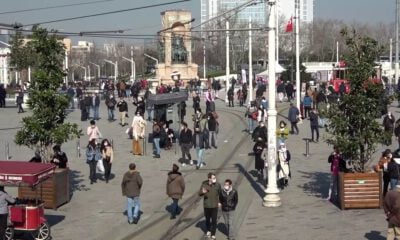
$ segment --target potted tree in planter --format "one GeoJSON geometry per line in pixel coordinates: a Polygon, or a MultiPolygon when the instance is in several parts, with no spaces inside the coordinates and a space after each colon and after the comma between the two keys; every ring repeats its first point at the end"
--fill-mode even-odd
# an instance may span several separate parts
{"type": "Polygon", "coordinates": [[[354,30],[349,33],[345,28],[341,33],[346,40],[347,52],[345,59],[347,67],[347,75],[350,86],[350,93],[341,97],[340,101],[331,105],[328,112],[328,116],[330,123],[327,129],[330,135],[327,141],[328,144],[338,146],[343,156],[348,162],[348,172],[339,174],[339,191],[340,205],[342,209],[353,208],[369,208],[380,207],[382,199],[381,188],[381,176],[377,173],[369,171],[368,167],[373,155],[377,149],[377,145],[386,137],[384,131],[376,117],[381,116],[382,106],[386,107],[388,103],[387,100],[383,100],[385,93],[382,84],[376,81],[376,65],[375,61],[378,57],[381,50],[376,41],[368,37],[357,34],[354,30]]]}

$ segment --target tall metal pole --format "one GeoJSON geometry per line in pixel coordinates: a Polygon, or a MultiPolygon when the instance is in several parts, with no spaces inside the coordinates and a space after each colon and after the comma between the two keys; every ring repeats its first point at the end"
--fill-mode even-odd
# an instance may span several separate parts
{"type": "Polygon", "coordinates": [[[90,65],[87,66],[88,72],[88,81],[90,82],[91,77],[90,66],[90,65]]]}
{"type": "Polygon", "coordinates": [[[30,85],[31,83],[31,68],[29,65],[28,70],[28,81],[30,85]]]}
{"type": "Polygon", "coordinates": [[[393,78],[392,74],[393,64],[392,60],[393,56],[393,42],[391,37],[390,39],[390,47],[389,60],[390,64],[389,77],[390,75],[389,80],[389,82],[391,86],[392,88],[393,86],[393,78]]]}
{"type": "Polygon", "coordinates": [[[114,68],[115,72],[115,82],[119,81],[117,80],[118,74],[118,61],[116,61],[115,64],[115,70],[114,68]]]}
{"type": "Polygon", "coordinates": [[[131,62],[130,60],[131,64],[131,81],[133,82],[135,79],[135,74],[136,76],[135,70],[135,66],[134,66],[135,64],[133,58],[133,46],[131,46],[131,62]]]}
{"type": "Polygon", "coordinates": [[[229,50],[229,21],[226,21],[226,56],[226,95],[225,102],[228,103],[228,93],[230,86],[230,80],[229,78],[230,74],[230,70],[229,65],[230,67],[229,50]]]}
{"type": "MultiPolygon", "coordinates": [[[[279,10],[280,9],[276,8],[276,25],[275,23],[276,27],[276,58],[278,65],[279,63],[279,10]]],[[[277,0],[276,3],[277,7],[278,5],[279,0],[277,0]]]]}
{"type": "Polygon", "coordinates": [[[68,66],[69,68],[68,63],[68,53],[66,49],[65,51],[65,69],[67,72],[65,78],[65,82],[68,87],[68,66]]]}
{"type": "Polygon", "coordinates": [[[252,25],[252,21],[250,16],[249,21],[249,57],[249,106],[253,98],[253,77],[252,54],[252,30],[251,32],[252,25]]]}
{"type": "Polygon", "coordinates": [[[300,0],[296,0],[295,5],[295,38],[296,44],[295,42],[296,48],[296,105],[298,109],[300,109],[301,97],[301,89],[300,70],[300,53],[299,34],[299,29],[300,5],[300,0]]]}
{"type": "Polygon", "coordinates": [[[205,39],[203,39],[203,78],[206,79],[206,52],[205,39]]]}
{"type": "Polygon", "coordinates": [[[277,165],[276,132],[276,123],[277,119],[276,100],[276,79],[275,64],[276,60],[275,55],[275,37],[276,31],[275,26],[276,0],[269,0],[268,3],[270,7],[270,11],[268,29],[268,48],[269,52],[268,59],[268,74],[269,78],[268,82],[269,86],[269,99],[268,122],[268,183],[267,188],[265,191],[266,195],[263,200],[263,206],[268,207],[279,207],[281,204],[280,198],[278,194],[279,190],[277,186],[277,165]]]}
{"type": "Polygon", "coordinates": [[[394,83],[397,84],[398,84],[399,76],[399,18],[400,12],[399,14],[400,8],[400,0],[396,0],[396,40],[395,59],[395,78],[394,83]]]}
{"type": "Polygon", "coordinates": [[[336,62],[338,66],[339,63],[339,43],[337,40],[336,45],[336,62]]]}

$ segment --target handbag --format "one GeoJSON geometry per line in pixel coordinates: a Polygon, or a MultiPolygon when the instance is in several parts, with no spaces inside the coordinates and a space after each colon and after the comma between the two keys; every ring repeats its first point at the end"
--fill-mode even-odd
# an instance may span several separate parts
{"type": "Polygon", "coordinates": [[[98,160],[97,163],[96,167],[98,171],[98,172],[103,173],[105,172],[104,165],[103,166],[103,161],[102,160],[98,160]]]}

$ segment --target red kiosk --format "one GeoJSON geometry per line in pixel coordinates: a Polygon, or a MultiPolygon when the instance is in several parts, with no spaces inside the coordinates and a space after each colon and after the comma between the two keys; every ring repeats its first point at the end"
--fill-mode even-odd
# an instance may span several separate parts
{"type": "MultiPolygon", "coordinates": [[[[45,240],[50,239],[50,227],[44,216],[44,203],[38,199],[41,199],[37,197],[34,199],[17,199],[16,204],[9,207],[9,215],[10,225],[7,227],[5,239],[10,240],[14,239],[14,231],[26,231],[30,232],[33,238],[37,240],[45,240]]],[[[55,166],[51,164],[25,162],[19,161],[0,161],[0,185],[7,186],[13,186],[17,187],[22,186],[29,186],[36,190],[36,194],[40,189],[41,183],[53,175],[55,171],[55,166]]]]}

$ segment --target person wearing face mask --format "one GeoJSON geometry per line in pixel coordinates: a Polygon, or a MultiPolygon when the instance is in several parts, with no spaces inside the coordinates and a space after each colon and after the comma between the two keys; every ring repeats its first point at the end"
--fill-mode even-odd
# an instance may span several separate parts
{"type": "Polygon", "coordinates": [[[181,148],[182,156],[182,160],[181,158],[182,163],[182,167],[186,166],[187,161],[186,160],[186,156],[187,156],[190,162],[190,165],[194,164],[191,158],[190,150],[192,146],[192,141],[193,141],[192,137],[192,132],[188,127],[187,123],[186,122],[182,122],[182,129],[179,136],[179,144],[181,148]]]}
{"type": "Polygon", "coordinates": [[[196,113],[200,108],[200,98],[194,91],[193,93],[193,108],[196,113]]]}
{"type": "Polygon", "coordinates": [[[394,131],[394,127],[395,119],[391,112],[388,112],[386,116],[384,117],[383,122],[384,130],[386,134],[385,144],[388,146],[390,146],[392,143],[392,136],[394,131]]]}
{"type": "Polygon", "coordinates": [[[107,184],[108,182],[110,177],[112,164],[113,160],[113,149],[108,139],[104,139],[101,144],[101,149],[102,159],[105,171],[104,172],[104,177],[107,184]]]}
{"type": "Polygon", "coordinates": [[[280,127],[276,130],[276,134],[278,139],[278,144],[285,143],[289,134],[289,129],[285,126],[287,126],[286,122],[282,121],[280,121],[279,126],[280,127]]]}
{"type": "Polygon", "coordinates": [[[289,150],[287,150],[285,143],[281,143],[278,152],[278,161],[279,159],[277,171],[278,171],[278,187],[282,189],[282,190],[288,185],[288,181],[291,176],[290,169],[289,161],[291,160],[291,156],[289,150]]]}
{"type": "Polygon", "coordinates": [[[199,196],[202,196],[204,199],[203,203],[204,209],[204,213],[206,225],[206,236],[212,239],[216,239],[215,235],[216,231],[217,222],[217,218],[219,202],[219,195],[221,191],[220,185],[217,181],[216,175],[210,172],[208,175],[208,180],[202,182],[199,192],[199,196]]]}
{"type": "Polygon", "coordinates": [[[257,172],[258,177],[258,181],[263,184],[264,184],[264,171],[265,161],[262,156],[263,151],[266,147],[265,141],[260,137],[256,140],[255,146],[254,144],[253,149],[253,150],[255,157],[255,168],[257,172]]]}
{"type": "Polygon", "coordinates": [[[206,145],[206,141],[205,136],[202,131],[198,128],[195,128],[195,131],[193,135],[193,141],[192,139],[194,149],[195,149],[197,157],[197,164],[196,169],[202,168],[204,165],[204,157],[206,145]]]}
{"type": "Polygon", "coordinates": [[[392,159],[392,154],[390,149],[386,149],[382,154],[382,155],[378,163],[375,167],[375,171],[378,172],[383,172],[383,196],[385,196],[388,190],[388,188],[390,181],[390,176],[388,170],[388,165],[392,159]]]}
{"type": "Polygon", "coordinates": [[[230,179],[226,179],[224,184],[224,188],[220,192],[219,196],[220,206],[222,211],[222,215],[224,219],[226,228],[227,230],[227,234],[228,240],[234,240],[235,236],[233,221],[236,207],[238,203],[238,194],[237,190],[234,189],[232,185],[232,181],[230,179]]]}
{"type": "Polygon", "coordinates": [[[268,132],[264,122],[259,122],[259,126],[256,127],[253,132],[252,137],[254,142],[256,142],[258,138],[261,138],[265,143],[267,140],[268,132]]]}

